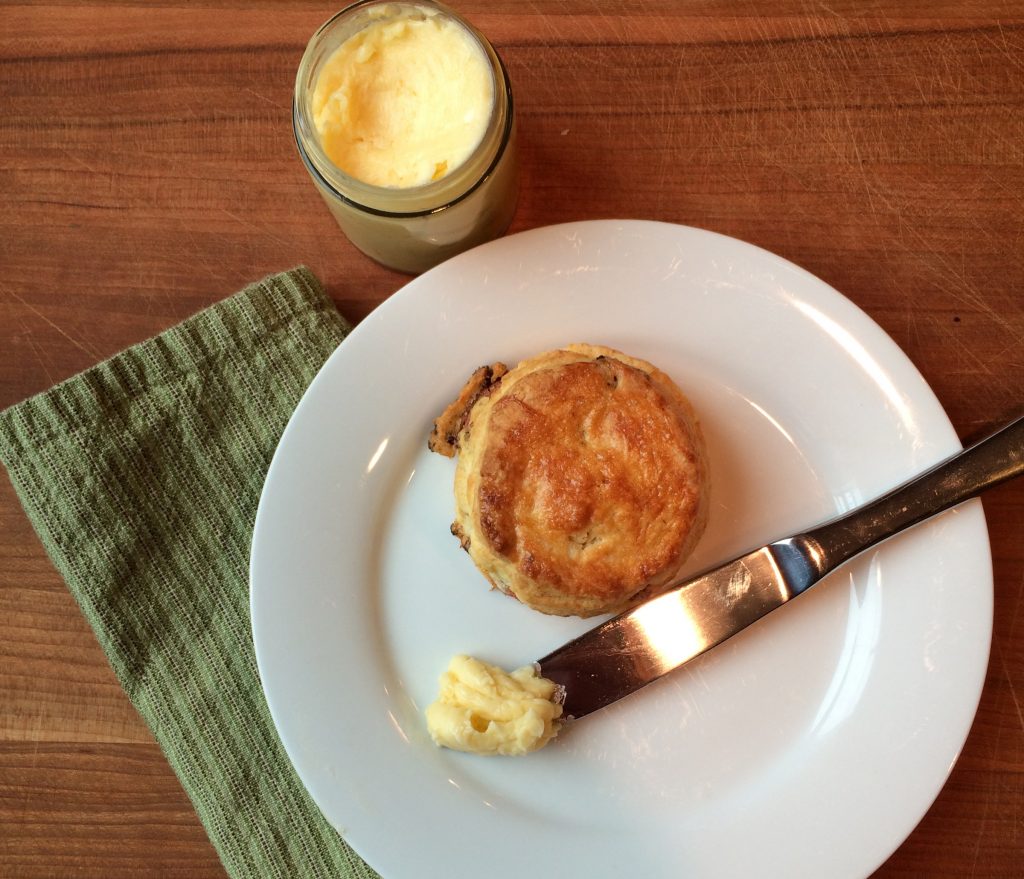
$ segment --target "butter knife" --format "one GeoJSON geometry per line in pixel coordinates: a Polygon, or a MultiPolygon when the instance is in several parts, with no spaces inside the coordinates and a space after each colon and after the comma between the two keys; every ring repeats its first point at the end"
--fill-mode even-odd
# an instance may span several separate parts
{"type": "Polygon", "coordinates": [[[892,536],[1024,472],[1024,416],[869,503],[800,534],[771,543],[677,585],[577,637],[537,662],[540,674],[564,688],[563,717],[580,718],[621,699],[711,649],[793,599],[858,554],[892,536]]]}

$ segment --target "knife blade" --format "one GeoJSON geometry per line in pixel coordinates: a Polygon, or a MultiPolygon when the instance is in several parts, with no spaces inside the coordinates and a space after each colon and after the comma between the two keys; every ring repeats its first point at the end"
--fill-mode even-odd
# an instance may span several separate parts
{"type": "Polygon", "coordinates": [[[870,502],[804,532],[768,544],[685,581],[599,625],[540,659],[535,665],[542,676],[556,683],[564,694],[563,717],[578,719],[629,695],[725,641],[799,595],[863,551],[990,488],[1024,473],[1024,416],[870,502]]]}

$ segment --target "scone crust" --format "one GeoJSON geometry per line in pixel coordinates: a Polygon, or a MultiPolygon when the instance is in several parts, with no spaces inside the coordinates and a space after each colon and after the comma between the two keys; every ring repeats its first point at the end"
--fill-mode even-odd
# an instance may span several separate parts
{"type": "Polygon", "coordinates": [[[641,595],[670,583],[701,536],[707,519],[708,471],[703,437],[691,404],[669,377],[648,363],[601,346],[573,345],[523,361],[473,406],[459,436],[455,488],[457,512],[453,528],[478,567],[494,585],[536,609],[550,614],[587,616],[620,610],[641,595]]]}

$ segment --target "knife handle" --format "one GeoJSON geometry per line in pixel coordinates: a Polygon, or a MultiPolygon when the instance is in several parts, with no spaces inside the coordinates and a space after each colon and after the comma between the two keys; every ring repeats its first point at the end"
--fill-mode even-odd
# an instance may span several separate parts
{"type": "Polygon", "coordinates": [[[796,540],[812,562],[818,579],[854,556],[895,534],[1001,483],[1024,474],[1024,416],[991,435],[878,498],[806,533],[796,540]]]}

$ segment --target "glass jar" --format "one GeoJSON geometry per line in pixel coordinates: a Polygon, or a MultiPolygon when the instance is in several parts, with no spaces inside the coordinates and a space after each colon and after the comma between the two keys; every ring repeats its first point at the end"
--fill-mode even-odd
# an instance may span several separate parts
{"type": "Polygon", "coordinates": [[[513,101],[508,74],[493,47],[475,28],[451,10],[431,0],[363,0],[337,13],[313,35],[299,65],[293,101],[293,125],[298,151],[316,187],[347,237],[363,252],[384,266],[415,275],[462,251],[502,235],[510,224],[515,210],[518,172],[513,101]],[[439,179],[420,185],[404,187],[373,185],[346,173],[327,156],[314,121],[313,97],[322,68],[341,44],[371,24],[424,15],[441,16],[461,27],[480,46],[493,78],[491,113],[482,137],[467,159],[439,179]]]}

